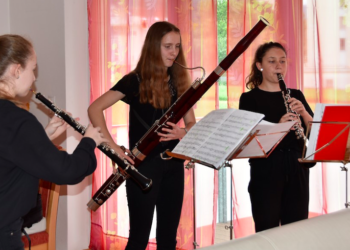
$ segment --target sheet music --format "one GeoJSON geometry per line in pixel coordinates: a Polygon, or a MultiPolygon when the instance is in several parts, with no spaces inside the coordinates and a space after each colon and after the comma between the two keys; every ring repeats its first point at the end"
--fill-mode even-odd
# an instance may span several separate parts
{"type": "Polygon", "coordinates": [[[193,127],[180,142],[175,148],[172,152],[179,154],[187,155],[188,156],[193,157],[195,153],[202,145],[204,140],[210,136],[221,124],[223,120],[227,118],[230,114],[232,110],[224,109],[214,110],[217,112],[213,112],[213,111],[203,118],[197,123],[195,125],[195,129],[193,127]]]}
{"type": "Polygon", "coordinates": [[[242,141],[247,137],[250,132],[259,122],[264,116],[261,114],[247,111],[234,109],[220,109],[211,112],[196,124],[174,149],[173,153],[185,155],[191,158],[211,164],[218,169],[222,165],[231,152],[233,152],[242,141]]]}
{"type": "Polygon", "coordinates": [[[253,132],[260,130],[256,136],[260,143],[263,149],[261,149],[256,139],[254,139],[243,149],[241,153],[238,154],[237,158],[248,158],[252,157],[265,156],[264,152],[266,153],[270,151],[277,142],[285,135],[284,131],[289,131],[291,127],[296,123],[292,121],[283,123],[276,124],[263,120],[254,128],[253,132]]]}

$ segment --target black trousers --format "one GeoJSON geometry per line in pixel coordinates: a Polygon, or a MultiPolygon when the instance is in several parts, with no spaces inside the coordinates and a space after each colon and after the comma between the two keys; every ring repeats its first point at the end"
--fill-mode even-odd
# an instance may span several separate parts
{"type": "Polygon", "coordinates": [[[255,159],[250,161],[251,169],[251,178],[248,189],[250,196],[252,207],[252,211],[256,232],[262,231],[267,229],[309,218],[308,217],[309,193],[309,169],[305,168],[298,162],[298,158],[301,158],[301,153],[296,151],[276,149],[267,159],[255,159]]]}
{"type": "Polygon", "coordinates": [[[22,235],[22,231],[21,230],[23,222],[23,221],[20,217],[18,220],[13,223],[9,226],[0,230],[0,250],[22,250],[24,249],[24,245],[21,239],[22,235]]]}
{"type": "Polygon", "coordinates": [[[149,239],[155,207],[157,214],[157,222],[156,237],[158,250],[175,250],[176,246],[176,235],[181,213],[184,189],[184,168],[182,160],[174,159],[166,161],[157,156],[150,159],[146,159],[138,168],[141,173],[147,177],[152,179],[152,185],[150,189],[146,191],[142,191],[138,185],[131,179],[126,181],[126,187],[130,221],[130,234],[126,250],[144,250],[147,246],[149,239]]]}

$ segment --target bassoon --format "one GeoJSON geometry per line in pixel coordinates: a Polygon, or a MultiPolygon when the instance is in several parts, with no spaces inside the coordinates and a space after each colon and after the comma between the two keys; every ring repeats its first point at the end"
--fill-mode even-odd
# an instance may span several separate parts
{"type": "MultiPolygon", "coordinates": [[[[163,115],[159,120],[157,120],[141,139],[137,142],[131,152],[134,157],[134,167],[137,168],[150,152],[156,147],[159,142],[159,137],[157,133],[159,131],[164,127],[168,127],[167,122],[177,123],[187,112],[226,71],[233,63],[248,47],[252,42],[269,23],[265,18],[261,17],[256,25],[246,34],[208,77],[207,77],[202,84],[199,79],[196,79],[189,88],[189,89],[184,92],[163,115]]],[[[112,175],[97,191],[87,205],[91,210],[96,211],[98,207],[102,205],[122,183],[126,179],[122,176],[118,178],[112,175]]]]}
{"type": "MultiPolygon", "coordinates": [[[[238,43],[224,59],[220,63],[210,75],[202,82],[197,78],[191,85],[173,104],[163,115],[159,120],[157,120],[141,139],[137,142],[131,151],[131,155],[134,159],[134,164],[128,163],[127,160],[121,161],[116,161],[118,168],[121,167],[121,171],[112,174],[96,192],[88,203],[87,205],[92,211],[96,211],[116,190],[128,176],[128,172],[123,171],[126,163],[128,165],[128,169],[132,169],[131,173],[137,173],[137,178],[139,174],[136,169],[151,151],[156,147],[159,142],[159,137],[157,133],[159,131],[164,127],[168,127],[167,122],[177,123],[187,112],[206,92],[226,71],[233,63],[249,46],[252,42],[261,32],[265,27],[269,25],[268,21],[261,16],[258,22],[238,43]]],[[[151,183],[148,185],[143,185],[145,190],[150,187],[151,183]]]]}

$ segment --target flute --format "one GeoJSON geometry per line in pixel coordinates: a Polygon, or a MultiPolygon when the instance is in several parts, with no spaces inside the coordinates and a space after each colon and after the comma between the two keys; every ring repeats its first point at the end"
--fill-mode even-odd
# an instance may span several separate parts
{"type": "MultiPolygon", "coordinates": [[[[103,186],[103,190],[98,194],[104,197],[109,197],[120,185],[123,181],[130,177],[144,190],[146,190],[152,186],[152,180],[144,176],[130,163],[126,160],[120,159],[113,149],[111,149],[107,144],[103,143],[96,147],[100,150],[114,162],[118,165],[117,171],[110,176],[107,180],[103,186]]],[[[39,100],[55,113],[55,114],[61,118],[71,126],[78,132],[83,135],[85,135],[86,127],[82,125],[67,113],[65,111],[58,108],[50,101],[43,95],[32,90],[36,98],[39,100]]],[[[105,200],[103,199],[97,199],[90,205],[91,209],[95,211],[105,200]]]]}

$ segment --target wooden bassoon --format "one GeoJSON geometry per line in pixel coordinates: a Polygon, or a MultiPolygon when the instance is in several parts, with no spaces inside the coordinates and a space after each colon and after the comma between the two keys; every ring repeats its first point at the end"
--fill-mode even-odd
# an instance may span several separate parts
{"type": "MultiPolygon", "coordinates": [[[[157,145],[160,139],[157,133],[158,131],[160,132],[163,127],[168,127],[167,122],[177,123],[187,112],[206,92],[226,71],[233,63],[249,46],[252,42],[269,23],[262,16],[258,22],[238,43],[209,76],[201,83],[198,79],[190,86],[188,90],[181,95],[177,100],[163,115],[160,119],[156,121],[143,137],[139,140],[131,151],[134,158],[134,166],[136,169],[139,165],[157,145]]],[[[101,187],[97,191],[87,205],[91,210],[96,211],[112,194],[122,183],[127,177],[119,172],[111,175],[101,187]]]]}
{"type": "MultiPolygon", "coordinates": [[[[96,211],[116,190],[126,179],[130,177],[138,183],[140,187],[144,190],[148,189],[152,185],[152,181],[141,175],[136,169],[147,156],[157,145],[160,139],[157,133],[159,131],[164,127],[168,127],[167,122],[177,123],[187,112],[228,69],[233,63],[249,46],[252,42],[261,32],[265,27],[269,25],[268,21],[261,16],[258,22],[238,43],[224,59],[220,63],[210,75],[202,83],[198,78],[194,81],[186,92],[184,92],[166,112],[160,119],[156,121],[143,137],[139,140],[131,151],[133,158],[135,163],[133,165],[126,160],[121,160],[115,153],[110,150],[101,150],[105,153],[118,165],[117,171],[110,176],[96,192],[88,203],[87,205],[92,211],[96,211]],[[111,158],[119,158],[115,160],[111,158]]],[[[100,149],[105,146],[99,146],[100,149]]]]}

